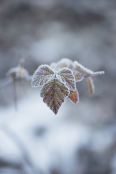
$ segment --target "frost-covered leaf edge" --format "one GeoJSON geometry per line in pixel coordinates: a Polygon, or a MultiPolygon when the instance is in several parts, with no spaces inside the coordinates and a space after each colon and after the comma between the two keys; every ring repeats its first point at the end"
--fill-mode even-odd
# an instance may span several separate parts
{"type": "Polygon", "coordinates": [[[76,71],[77,70],[79,70],[85,73],[90,74],[94,74],[94,71],[91,70],[85,67],[77,61],[74,61],[76,71]]]}
{"type": "MultiPolygon", "coordinates": [[[[36,74],[39,70],[41,67],[45,67],[45,66],[53,72],[53,73],[50,74],[52,75],[48,75],[48,76],[52,76],[48,78],[54,78],[55,74],[54,70],[52,70],[52,69],[49,65],[43,64],[45,65],[41,65],[37,68],[32,77],[31,84],[31,86],[35,88],[40,87],[41,87],[50,79],[47,80],[47,77],[45,78],[47,81],[45,81],[45,83],[41,85],[40,86],[40,81],[38,85],[34,85],[34,79],[36,75],[36,74]]],[[[47,76],[47,75],[44,75],[46,76],[47,76]]]]}
{"type": "Polygon", "coordinates": [[[62,82],[66,84],[66,85],[69,89],[70,90],[75,91],[76,89],[76,84],[75,77],[72,70],[69,68],[61,68],[56,74],[57,78],[59,78],[62,82]],[[70,71],[71,74],[74,79],[74,85],[73,83],[74,87],[75,88],[70,88],[70,86],[68,85],[66,80],[62,80],[62,78],[65,78],[61,76],[60,73],[60,72],[64,70],[66,70],[70,71]]]}
{"type": "Polygon", "coordinates": [[[55,78],[48,81],[48,82],[44,84],[40,92],[40,97],[42,97],[43,99],[43,101],[49,108],[50,109],[56,114],[59,112],[56,113],[50,108],[46,102],[44,102],[44,97],[45,96],[41,95],[43,89],[45,85],[46,85],[51,81],[55,79],[59,80],[61,84],[62,82],[63,86],[64,84],[65,86],[66,87],[68,92],[67,96],[64,97],[64,100],[61,104],[58,110],[59,110],[61,106],[65,101],[67,97],[68,97],[70,93],[69,89],[59,78],[55,78]]]}

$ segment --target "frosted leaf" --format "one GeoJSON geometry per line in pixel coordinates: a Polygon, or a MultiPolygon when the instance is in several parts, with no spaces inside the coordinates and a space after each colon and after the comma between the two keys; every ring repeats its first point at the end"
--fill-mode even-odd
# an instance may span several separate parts
{"type": "Polygon", "coordinates": [[[69,91],[66,85],[59,80],[60,79],[55,78],[51,80],[46,83],[43,87],[40,94],[43,99],[44,103],[46,103],[49,108],[50,108],[56,115],[60,107],[65,100],[65,98],[69,95],[69,91]]]}
{"type": "Polygon", "coordinates": [[[68,97],[74,104],[77,104],[79,101],[79,94],[77,90],[75,91],[70,91],[70,93],[68,97]]]}
{"type": "Polygon", "coordinates": [[[70,59],[66,58],[62,58],[57,64],[58,67],[61,68],[68,68],[73,69],[74,68],[74,64],[70,59]]]}
{"type": "Polygon", "coordinates": [[[74,70],[75,68],[75,70],[79,70],[83,72],[85,75],[89,75],[94,76],[101,75],[105,73],[106,72],[102,71],[95,72],[87,68],[86,68],[82,65],[76,61],[74,62],[75,66],[74,70]]]}
{"type": "Polygon", "coordinates": [[[57,76],[60,80],[61,78],[61,81],[65,83],[69,89],[70,90],[75,91],[76,87],[75,78],[72,71],[71,70],[67,68],[65,68],[61,69],[57,74],[57,76]]]}
{"type": "Polygon", "coordinates": [[[95,89],[93,81],[91,77],[87,77],[89,78],[86,78],[87,85],[89,92],[89,94],[92,96],[94,93],[95,89]]]}
{"type": "Polygon", "coordinates": [[[12,68],[7,72],[6,76],[10,76],[14,79],[16,80],[21,79],[26,79],[29,75],[28,71],[26,69],[19,66],[18,67],[12,68]]]}
{"type": "Polygon", "coordinates": [[[75,81],[78,82],[82,81],[84,79],[84,75],[78,71],[77,70],[73,70],[74,78],[75,76],[75,81]]]}
{"type": "Polygon", "coordinates": [[[76,61],[74,61],[75,67],[75,68],[73,69],[78,70],[82,72],[85,74],[94,74],[94,72],[87,68],[82,65],[76,61]]]}
{"type": "Polygon", "coordinates": [[[54,70],[58,69],[57,64],[58,63],[51,63],[50,66],[50,68],[54,69],[54,70]]]}
{"type": "Polygon", "coordinates": [[[35,72],[32,78],[32,83],[31,81],[32,87],[39,87],[43,86],[46,82],[54,77],[54,71],[47,65],[43,65],[39,66],[39,67],[35,72]]]}
{"type": "Polygon", "coordinates": [[[94,76],[101,75],[105,73],[104,71],[95,72],[90,70],[91,69],[86,68],[80,64],[76,61],[74,62],[75,66],[75,70],[78,70],[84,74],[84,78],[86,78],[87,85],[89,92],[91,96],[93,95],[95,90],[94,89],[94,85],[93,81],[91,77],[94,76]]]}
{"type": "Polygon", "coordinates": [[[66,58],[62,58],[61,60],[56,63],[51,63],[50,67],[57,70],[63,68],[68,68],[73,69],[74,68],[74,64],[70,59],[66,58]]]}

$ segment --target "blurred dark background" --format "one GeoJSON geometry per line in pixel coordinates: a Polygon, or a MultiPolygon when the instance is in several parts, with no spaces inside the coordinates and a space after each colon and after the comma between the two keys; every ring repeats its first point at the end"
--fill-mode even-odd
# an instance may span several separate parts
{"type": "Polygon", "coordinates": [[[80,104],[74,105],[67,99],[60,109],[58,115],[55,116],[43,102],[39,95],[40,89],[35,89],[31,88],[30,81],[21,83],[17,82],[16,86],[18,102],[18,111],[15,113],[14,104],[14,93],[11,84],[7,85],[0,92],[0,174],[89,174],[116,174],[116,85],[116,0],[55,0],[0,0],[0,83],[4,83],[6,74],[9,69],[18,65],[18,53],[23,57],[30,56],[25,63],[25,67],[29,72],[31,76],[40,64],[49,64],[58,61],[62,58],[68,58],[79,61],[83,65],[94,71],[105,70],[105,75],[93,78],[96,89],[96,93],[93,97],[89,97],[85,81],[78,83],[77,86],[80,96],[80,104]]]}

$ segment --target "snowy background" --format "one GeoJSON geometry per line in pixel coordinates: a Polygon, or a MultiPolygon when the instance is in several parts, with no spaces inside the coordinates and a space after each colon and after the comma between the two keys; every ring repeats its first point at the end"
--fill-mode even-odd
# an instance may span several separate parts
{"type": "Polygon", "coordinates": [[[15,113],[14,102],[14,95],[11,85],[7,85],[0,92],[0,174],[116,174],[116,0],[70,0],[32,0],[1,0],[0,5],[0,83],[4,83],[5,74],[9,69],[18,65],[18,54],[20,53],[23,57],[30,56],[25,63],[25,67],[29,72],[31,76],[40,64],[49,64],[58,61],[64,57],[79,61],[80,63],[94,71],[106,71],[105,75],[93,78],[96,89],[96,93],[93,97],[89,97],[85,81],[78,83],[77,86],[80,96],[80,104],[74,105],[67,99],[60,109],[57,116],[45,105],[40,97],[40,88],[35,89],[31,88],[30,81],[21,83],[17,82],[16,86],[18,102],[18,111],[15,113]]]}

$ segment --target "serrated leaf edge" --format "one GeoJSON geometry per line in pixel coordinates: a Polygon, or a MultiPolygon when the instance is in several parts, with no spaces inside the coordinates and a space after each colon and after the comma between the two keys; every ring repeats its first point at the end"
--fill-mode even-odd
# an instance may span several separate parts
{"type": "MultiPolygon", "coordinates": [[[[69,95],[70,93],[70,91],[66,84],[61,81],[59,78],[56,77],[56,78],[53,79],[58,79],[61,83],[63,83],[67,89],[68,91],[68,95],[66,97],[64,97],[64,102],[61,103],[63,104],[66,101],[66,98],[68,98],[69,95]]],[[[57,115],[58,112],[56,113],[53,112],[53,110],[48,106],[48,104],[44,102],[52,112],[56,115],[57,115]]],[[[47,81],[47,83],[46,84],[49,83],[49,81],[54,80],[52,79],[47,81]]],[[[41,96],[41,91],[40,91],[40,97],[43,98],[43,96],[41,96]]],[[[43,86],[46,85],[44,84],[42,87],[43,88],[43,86]]],[[[60,106],[61,107],[62,105],[60,106]]],[[[41,90],[42,90],[42,89],[41,90]]],[[[60,108],[59,109],[60,109],[60,108]]]]}
{"type": "Polygon", "coordinates": [[[69,90],[75,91],[76,89],[76,84],[75,77],[72,70],[69,68],[61,68],[60,70],[56,72],[56,75],[58,79],[59,79],[66,85],[69,90]],[[66,83],[68,83],[63,81],[62,81],[62,77],[58,77],[62,75],[58,74],[61,72],[59,71],[65,70],[63,69],[69,70],[74,78],[74,81],[75,85],[74,83],[75,89],[69,89],[69,88],[66,83]]]}
{"type": "MultiPolygon", "coordinates": [[[[44,64],[40,65],[34,73],[32,77],[31,84],[32,87],[35,88],[41,87],[45,84],[41,85],[39,84],[36,86],[32,84],[34,79],[35,74],[37,73],[42,66],[46,66],[54,72],[53,76],[55,76],[55,72],[51,67],[46,64],[42,65],[44,64]]],[[[50,75],[52,76],[52,74],[50,75]]],[[[54,77],[52,77],[52,78],[53,78],[54,77]]]]}

